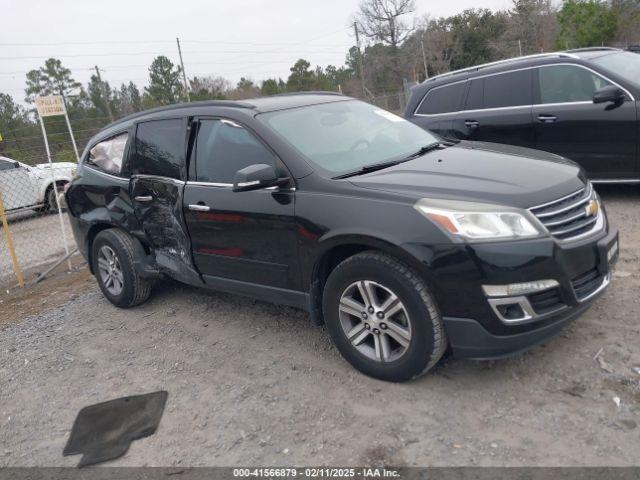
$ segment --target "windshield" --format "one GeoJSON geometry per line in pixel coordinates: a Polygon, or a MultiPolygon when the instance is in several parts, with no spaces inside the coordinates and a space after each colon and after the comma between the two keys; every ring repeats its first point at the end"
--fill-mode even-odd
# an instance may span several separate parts
{"type": "Polygon", "coordinates": [[[589,59],[594,63],[611,72],[620,76],[636,86],[640,87],[640,55],[632,52],[619,52],[589,59]]]}
{"type": "Polygon", "coordinates": [[[332,176],[356,170],[366,166],[399,159],[415,152],[422,147],[440,141],[436,136],[396,115],[369,104],[354,100],[328,103],[266,113],[258,116],[299,151],[317,167],[332,176]]]}

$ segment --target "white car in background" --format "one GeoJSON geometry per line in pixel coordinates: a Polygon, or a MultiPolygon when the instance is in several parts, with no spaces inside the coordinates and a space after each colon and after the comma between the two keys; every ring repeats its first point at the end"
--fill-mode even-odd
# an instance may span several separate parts
{"type": "Polygon", "coordinates": [[[27,208],[31,208],[44,211],[53,211],[57,209],[53,184],[57,185],[58,193],[62,192],[64,185],[70,182],[77,167],[77,163],[67,162],[47,163],[30,166],[6,157],[0,156],[0,190],[5,210],[9,212],[27,208]]]}

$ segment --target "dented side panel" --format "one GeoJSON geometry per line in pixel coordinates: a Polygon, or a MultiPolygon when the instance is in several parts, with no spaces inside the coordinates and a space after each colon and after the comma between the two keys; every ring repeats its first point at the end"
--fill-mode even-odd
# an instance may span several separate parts
{"type": "Polygon", "coordinates": [[[66,194],[66,200],[69,207],[68,211],[73,233],[80,251],[86,259],[90,260],[89,242],[91,238],[90,232],[95,228],[115,227],[120,228],[130,233],[144,242],[145,238],[140,225],[133,211],[133,204],[129,192],[129,179],[119,178],[99,171],[90,167],[83,167],[66,194]]]}
{"type": "Polygon", "coordinates": [[[135,214],[142,227],[144,233],[154,252],[158,266],[178,280],[197,285],[202,283],[200,276],[193,264],[191,252],[190,238],[186,229],[182,209],[183,195],[185,183],[181,181],[169,178],[149,175],[138,175],[131,178],[131,197],[133,201],[135,214]]]}

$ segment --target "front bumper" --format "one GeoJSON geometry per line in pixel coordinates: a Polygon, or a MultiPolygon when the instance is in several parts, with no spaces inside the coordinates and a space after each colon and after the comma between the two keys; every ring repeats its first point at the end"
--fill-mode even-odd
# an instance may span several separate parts
{"type": "Polygon", "coordinates": [[[556,335],[567,325],[587,310],[594,303],[592,301],[578,307],[568,309],[563,313],[558,315],[552,323],[548,323],[539,328],[525,332],[507,335],[496,335],[489,332],[477,320],[447,317],[443,318],[444,323],[454,357],[481,360],[490,360],[514,356],[545,342],[556,335]]]}
{"type": "Polygon", "coordinates": [[[549,238],[528,241],[475,244],[453,247],[432,247],[428,250],[417,244],[404,246],[414,255],[419,255],[420,264],[429,280],[442,314],[449,341],[456,357],[491,359],[513,355],[545,341],[556,334],[566,325],[586,311],[606,290],[611,276],[610,266],[617,260],[618,230],[611,229],[579,242],[561,243],[549,238]],[[530,296],[531,303],[539,314],[529,321],[510,323],[499,317],[481,286],[537,281],[546,279],[557,280],[558,286],[541,293],[538,297],[530,296]]]}

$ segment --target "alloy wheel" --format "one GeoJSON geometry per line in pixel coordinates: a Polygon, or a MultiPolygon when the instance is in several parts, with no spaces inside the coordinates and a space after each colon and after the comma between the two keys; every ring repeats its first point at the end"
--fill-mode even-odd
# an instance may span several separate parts
{"type": "Polygon", "coordinates": [[[103,245],[98,252],[98,267],[101,280],[105,287],[112,295],[117,296],[122,292],[124,283],[123,272],[118,258],[114,250],[109,245],[103,245]]]}
{"type": "Polygon", "coordinates": [[[396,360],[406,353],[411,341],[411,325],[408,313],[402,301],[390,288],[370,280],[360,280],[349,285],[342,293],[339,304],[339,318],[344,333],[354,348],[370,359],[381,362],[390,362],[396,360]]]}

